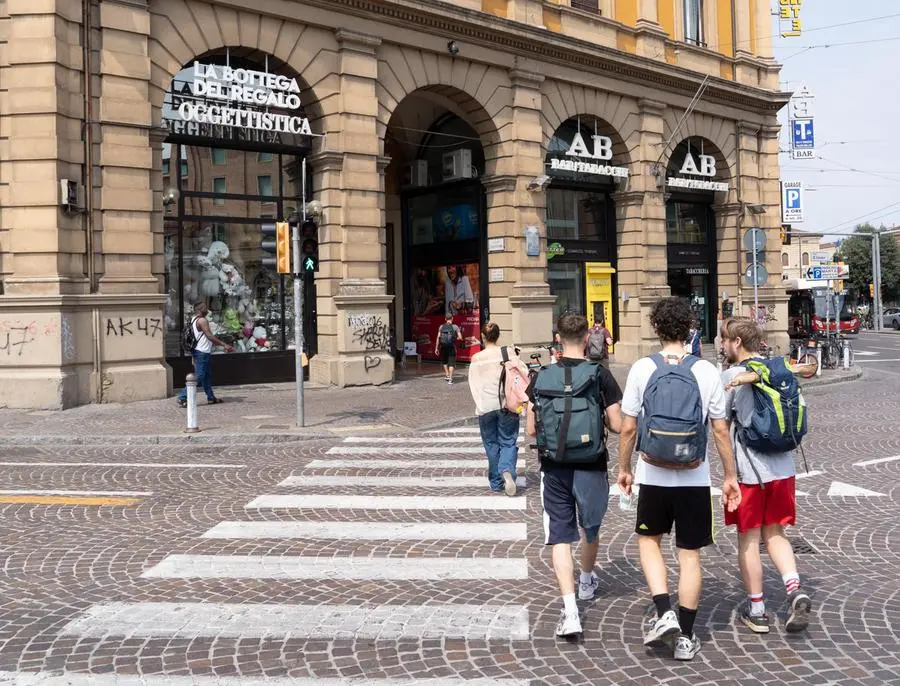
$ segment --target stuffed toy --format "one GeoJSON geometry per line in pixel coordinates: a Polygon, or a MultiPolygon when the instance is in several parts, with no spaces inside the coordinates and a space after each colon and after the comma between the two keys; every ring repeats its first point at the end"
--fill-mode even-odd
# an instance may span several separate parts
{"type": "Polygon", "coordinates": [[[222,287],[222,291],[226,296],[240,298],[244,296],[246,290],[243,277],[233,264],[227,263],[222,264],[218,272],[218,277],[222,287]]]}
{"type": "Polygon", "coordinates": [[[219,270],[212,262],[208,256],[201,255],[196,258],[198,269],[198,293],[201,298],[209,298],[217,296],[219,292],[220,284],[219,270]]]}
{"type": "Polygon", "coordinates": [[[228,258],[230,254],[230,250],[225,242],[219,241],[213,241],[208,250],[207,255],[212,263],[217,266],[221,264],[224,260],[228,258]]]}
{"type": "Polygon", "coordinates": [[[230,333],[235,333],[241,331],[242,327],[236,310],[232,308],[225,308],[222,313],[222,323],[225,330],[230,333]]]}

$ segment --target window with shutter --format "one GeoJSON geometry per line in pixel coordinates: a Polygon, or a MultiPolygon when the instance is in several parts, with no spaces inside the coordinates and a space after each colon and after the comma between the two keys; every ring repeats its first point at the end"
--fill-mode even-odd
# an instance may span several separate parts
{"type": "Polygon", "coordinates": [[[599,0],[571,0],[571,8],[578,9],[594,13],[599,13],[599,0]]]}

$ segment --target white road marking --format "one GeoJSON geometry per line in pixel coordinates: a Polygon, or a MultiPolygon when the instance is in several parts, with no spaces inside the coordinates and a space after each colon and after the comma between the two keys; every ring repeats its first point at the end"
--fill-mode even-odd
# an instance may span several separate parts
{"type": "Polygon", "coordinates": [[[886,494],[869,490],[864,488],[853,485],[835,481],[836,482],[832,482],[827,493],[828,496],[843,497],[862,497],[885,496],[886,494]]]}
{"type": "Polygon", "coordinates": [[[100,638],[111,636],[130,638],[265,638],[270,641],[286,638],[355,638],[393,640],[401,638],[459,638],[471,640],[527,640],[529,636],[529,617],[527,607],[522,605],[452,604],[410,605],[308,605],[217,603],[143,603],[111,602],[92,606],[62,629],[61,635],[100,638]]]}
{"type": "Polygon", "coordinates": [[[888,359],[882,359],[860,360],[856,360],[856,362],[861,363],[873,363],[896,362],[900,362],[900,358],[892,358],[888,359]]]}
{"type": "Polygon", "coordinates": [[[866,351],[862,351],[856,350],[858,351],[854,351],[854,356],[858,357],[859,356],[875,356],[881,354],[877,352],[866,351]]]}
{"type": "Polygon", "coordinates": [[[153,463],[125,462],[37,462],[15,461],[0,462],[0,467],[89,467],[153,468],[201,469],[239,469],[246,468],[244,464],[189,463],[153,463]]]}
{"type": "Polygon", "coordinates": [[[60,496],[151,496],[154,492],[136,491],[92,491],[70,490],[0,490],[0,495],[35,495],[60,496]]]}
{"type": "MultiPolygon", "coordinates": [[[[412,445],[429,444],[431,445],[443,443],[457,444],[458,443],[481,443],[481,438],[477,436],[468,437],[464,436],[430,437],[409,437],[405,438],[391,437],[372,437],[350,436],[343,439],[345,443],[379,444],[377,445],[388,444],[412,445]]],[[[444,452],[452,452],[457,448],[448,448],[444,452]]],[[[519,438],[518,442],[522,443],[523,439],[519,438]]]]}
{"type": "Polygon", "coordinates": [[[156,674],[143,675],[95,674],[69,671],[61,674],[54,672],[0,672],[0,684],[8,686],[86,686],[529,686],[529,680],[494,678],[457,679],[453,678],[409,679],[404,678],[372,679],[361,677],[331,678],[307,677],[263,677],[203,675],[175,676],[156,674]]]}
{"type": "Polygon", "coordinates": [[[821,475],[825,473],[824,471],[819,471],[813,470],[815,471],[807,472],[797,473],[794,479],[799,479],[810,478],[821,475]]]}
{"type": "MultiPolygon", "coordinates": [[[[392,476],[368,476],[342,475],[330,476],[298,475],[289,477],[277,485],[281,487],[307,487],[311,486],[326,487],[361,486],[386,487],[441,487],[445,488],[480,487],[486,486],[487,481],[485,476],[432,476],[414,477],[392,476]]],[[[520,475],[516,480],[517,486],[526,487],[526,477],[520,475]]]]}
{"type": "Polygon", "coordinates": [[[409,558],[379,557],[340,557],[240,555],[201,555],[175,554],[168,556],[159,563],[142,574],[141,578],[214,579],[382,580],[465,580],[483,579],[496,580],[520,580],[528,578],[528,563],[523,558],[457,558],[413,557],[409,558]]]}
{"type": "Polygon", "coordinates": [[[243,507],[247,509],[350,509],[373,510],[454,510],[464,509],[485,510],[526,510],[526,497],[512,498],[497,496],[471,496],[449,497],[415,496],[372,496],[324,495],[274,495],[266,494],[258,497],[243,507]]]}
{"type": "MultiPolygon", "coordinates": [[[[368,468],[389,469],[421,469],[425,470],[438,469],[486,469],[486,459],[471,460],[463,459],[419,460],[385,460],[373,459],[363,460],[341,459],[326,460],[321,459],[312,461],[305,466],[310,469],[328,469],[335,468],[364,469],[368,468]]],[[[524,462],[520,459],[517,464],[517,471],[524,471],[524,462]]]]}
{"type": "Polygon", "coordinates": [[[478,454],[485,454],[483,446],[455,446],[450,448],[446,447],[426,446],[380,446],[376,445],[358,446],[347,446],[341,445],[333,447],[326,451],[326,454],[343,455],[376,454],[382,455],[403,454],[478,454]]]}
{"type": "Polygon", "coordinates": [[[210,539],[314,539],[337,540],[454,540],[477,541],[519,541],[527,539],[527,525],[523,523],[441,523],[363,522],[303,521],[225,521],[217,524],[200,537],[210,539]]]}
{"type": "Polygon", "coordinates": [[[867,466],[877,464],[892,462],[900,460],[900,455],[896,456],[873,459],[854,463],[853,462],[853,466],[867,466]]]}

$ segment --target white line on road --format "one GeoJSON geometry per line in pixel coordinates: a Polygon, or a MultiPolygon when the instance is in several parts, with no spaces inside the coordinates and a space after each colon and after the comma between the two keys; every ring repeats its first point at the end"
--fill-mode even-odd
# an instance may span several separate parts
{"type": "MultiPolygon", "coordinates": [[[[399,445],[407,444],[411,445],[428,444],[432,445],[436,444],[447,443],[453,444],[460,443],[481,443],[481,436],[474,436],[470,437],[462,436],[409,437],[405,438],[393,437],[373,437],[351,436],[344,439],[343,443],[368,444],[401,444],[399,445]]],[[[519,443],[523,442],[523,438],[519,438],[519,443]]],[[[455,448],[448,449],[448,451],[456,450],[455,448]]]]}
{"type": "Polygon", "coordinates": [[[362,677],[329,678],[307,677],[257,677],[239,676],[235,677],[207,675],[173,676],[158,674],[133,675],[129,674],[95,674],[68,671],[62,674],[54,672],[0,672],[0,684],[7,686],[90,686],[528,686],[530,682],[525,680],[494,678],[457,679],[452,678],[412,679],[401,678],[373,679],[362,677]]]}
{"type": "Polygon", "coordinates": [[[75,684],[82,686],[529,686],[528,680],[482,678],[466,679],[447,678],[413,679],[402,678],[372,679],[361,677],[327,678],[311,677],[266,677],[202,675],[174,676],[159,674],[132,675],[128,674],[94,674],[70,671],[62,674],[54,672],[0,672],[0,684],[7,686],[71,686],[75,684]]]}
{"type": "Polygon", "coordinates": [[[832,482],[827,493],[828,496],[845,497],[869,497],[876,496],[880,497],[886,494],[877,492],[850,484],[836,481],[832,482]]]}
{"type": "Polygon", "coordinates": [[[208,539],[311,539],[336,540],[453,540],[476,541],[514,541],[527,540],[527,525],[523,523],[465,523],[443,522],[439,523],[363,522],[301,521],[225,521],[217,524],[200,537],[208,539]]]}
{"type": "Polygon", "coordinates": [[[826,472],[820,471],[814,471],[809,472],[797,473],[795,477],[796,479],[800,479],[809,478],[821,475],[826,472]]]}
{"type": "MultiPolygon", "coordinates": [[[[305,466],[310,469],[326,469],[335,468],[364,469],[368,468],[389,469],[421,469],[425,470],[438,469],[486,469],[486,459],[473,460],[469,459],[416,460],[381,460],[377,459],[357,460],[334,459],[330,460],[321,459],[312,461],[305,466]]],[[[517,464],[517,471],[524,471],[524,462],[520,459],[517,464]]]]}
{"type": "Polygon", "coordinates": [[[127,462],[45,462],[8,461],[0,463],[0,467],[15,467],[19,466],[26,467],[110,467],[133,468],[166,468],[189,469],[239,469],[246,468],[244,464],[187,463],[149,463],[127,462]]]}
{"type": "Polygon", "coordinates": [[[480,446],[459,446],[447,447],[425,446],[380,446],[376,445],[366,446],[346,446],[342,445],[330,448],[325,454],[344,455],[375,454],[387,455],[396,454],[484,454],[484,448],[480,446]]]}
{"type": "Polygon", "coordinates": [[[900,455],[896,456],[873,459],[854,463],[853,462],[853,466],[867,466],[877,464],[892,462],[900,460],[900,455]]]}
{"type": "Polygon", "coordinates": [[[876,359],[860,360],[856,360],[857,363],[875,363],[896,362],[900,362],[900,358],[891,358],[889,359],[876,359]]]}
{"type": "Polygon", "coordinates": [[[151,496],[154,492],[136,491],[92,491],[70,490],[0,490],[0,495],[34,495],[57,496],[151,496]]]}
{"type": "MultiPolygon", "coordinates": [[[[325,487],[362,486],[385,487],[411,487],[416,488],[441,487],[445,488],[482,487],[486,485],[486,476],[432,476],[414,477],[392,476],[369,476],[341,475],[331,476],[299,475],[288,477],[277,485],[281,487],[306,487],[310,486],[325,487]]],[[[526,487],[526,479],[523,475],[516,478],[517,487],[526,487]]]]}
{"type": "Polygon", "coordinates": [[[880,354],[881,353],[866,351],[861,351],[857,350],[853,352],[855,356],[875,356],[880,354]]]}
{"type": "Polygon", "coordinates": [[[215,603],[143,603],[111,602],[92,606],[62,629],[61,635],[100,638],[111,636],[130,638],[264,638],[271,640],[287,638],[353,638],[395,640],[401,638],[459,638],[471,640],[527,640],[529,636],[529,616],[526,606],[441,604],[421,605],[306,605],[215,603]]]}
{"type": "Polygon", "coordinates": [[[486,510],[526,510],[526,497],[512,498],[497,496],[471,496],[449,497],[414,496],[371,496],[323,495],[272,495],[266,494],[258,497],[246,505],[244,509],[347,509],[376,510],[456,510],[463,509],[486,510]]]}
{"type": "Polygon", "coordinates": [[[168,556],[159,563],[142,574],[141,578],[214,579],[383,580],[520,580],[529,578],[527,560],[520,558],[450,558],[416,557],[410,558],[388,557],[338,557],[241,555],[201,555],[175,554],[168,556]]]}

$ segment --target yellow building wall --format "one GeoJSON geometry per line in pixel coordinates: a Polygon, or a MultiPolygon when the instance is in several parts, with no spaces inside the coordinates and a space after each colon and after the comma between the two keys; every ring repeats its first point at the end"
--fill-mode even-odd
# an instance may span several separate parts
{"type": "Polygon", "coordinates": [[[675,0],[657,0],[657,11],[659,24],[666,33],[673,39],[675,38],[675,0]]]}
{"type": "Polygon", "coordinates": [[[717,31],[719,51],[724,55],[733,56],[735,49],[733,38],[733,25],[732,0],[717,0],[716,14],[717,18],[717,31]]]}
{"type": "Polygon", "coordinates": [[[638,4],[639,0],[615,0],[614,9],[614,19],[629,26],[635,26],[639,15],[638,4]]]}
{"type": "Polygon", "coordinates": [[[751,45],[749,46],[737,46],[743,50],[748,50],[754,54],[758,54],[757,27],[758,0],[749,0],[749,12],[751,20],[749,29],[751,45]]]}
{"type": "Polygon", "coordinates": [[[507,9],[508,11],[508,0],[482,0],[482,11],[497,16],[505,18],[508,16],[507,9]]]}

